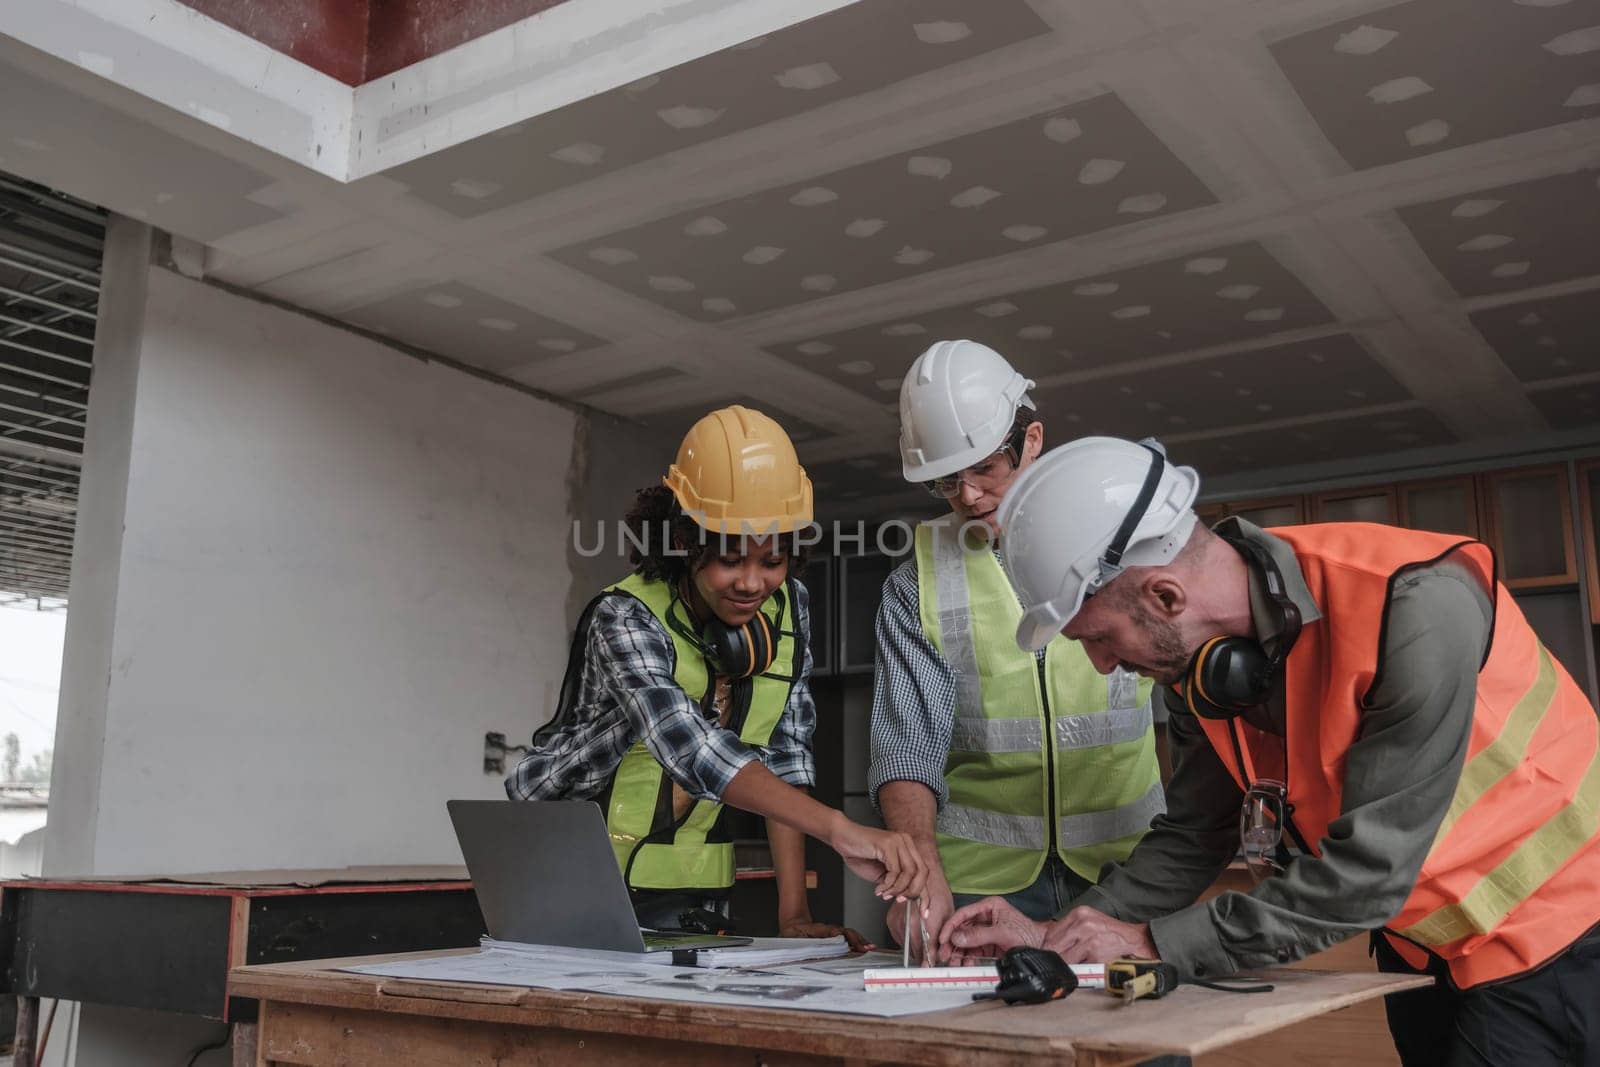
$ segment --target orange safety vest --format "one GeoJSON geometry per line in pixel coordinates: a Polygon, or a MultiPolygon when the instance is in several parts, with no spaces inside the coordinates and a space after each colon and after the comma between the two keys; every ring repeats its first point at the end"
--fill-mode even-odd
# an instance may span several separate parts
{"type": "MultiPolygon", "coordinates": [[[[1383,928],[1399,953],[1419,969],[1431,953],[1446,960],[1455,985],[1465,988],[1526,973],[1559,953],[1600,920],[1600,721],[1585,694],[1540,642],[1507,589],[1494,580],[1494,555],[1481,541],[1355,522],[1271,529],[1291,546],[1323,618],[1305,626],[1284,663],[1287,741],[1236,720],[1248,764],[1281,767],[1287,745],[1289,800],[1294,806],[1292,821],[1318,856],[1331,822],[1340,814],[1345,757],[1360,728],[1364,702],[1378,675],[1389,591],[1399,572],[1451,558],[1476,575],[1495,602],[1494,627],[1479,674],[1468,752],[1454,796],[1403,909],[1383,928]]],[[[1201,724],[1215,751],[1243,786],[1228,722],[1201,719],[1201,724]]]]}

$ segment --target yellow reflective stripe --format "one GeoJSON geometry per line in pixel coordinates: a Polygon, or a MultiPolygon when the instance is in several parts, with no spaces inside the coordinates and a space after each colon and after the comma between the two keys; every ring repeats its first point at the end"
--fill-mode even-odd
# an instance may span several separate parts
{"type": "Polygon", "coordinates": [[[1449,809],[1435,837],[1435,842],[1442,841],[1459,818],[1476,801],[1524,760],[1529,742],[1552,703],[1557,687],[1557,673],[1548,651],[1540,644],[1537,675],[1526,694],[1513,706],[1497,737],[1465,764],[1449,809]]]}
{"type": "Polygon", "coordinates": [[[1448,944],[1473,933],[1486,933],[1497,927],[1515,906],[1522,903],[1600,831],[1600,749],[1596,752],[1572,800],[1567,803],[1498,866],[1486,874],[1459,903],[1444,906],[1399,933],[1422,944],[1432,946],[1448,944]]]}

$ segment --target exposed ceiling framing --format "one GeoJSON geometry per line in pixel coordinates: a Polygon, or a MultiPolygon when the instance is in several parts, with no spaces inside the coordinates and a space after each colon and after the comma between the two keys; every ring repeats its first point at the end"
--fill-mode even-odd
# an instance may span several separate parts
{"type": "Polygon", "coordinates": [[[104,215],[98,209],[24,181],[0,174],[0,603],[27,600],[41,607],[60,607],[67,597],[86,422],[104,233],[104,215]]]}

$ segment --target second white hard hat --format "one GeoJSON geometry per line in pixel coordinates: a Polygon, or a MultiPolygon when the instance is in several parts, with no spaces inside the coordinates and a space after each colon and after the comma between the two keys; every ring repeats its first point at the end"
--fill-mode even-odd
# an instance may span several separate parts
{"type": "Polygon", "coordinates": [[[1105,437],[1088,437],[1069,442],[1043,455],[1021,474],[1002,501],[997,513],[1002,560],[1025,610],[1015,637],[1020,648],[1033,651],[1043,648],[1077,613],[1087,597],[1131,566],[1161,566],[1172,561],[1187,542],[1197,519],[1192,507],[1199,490],[1199,477],[1193,468],[1169,464],[1159,445],[1105,437]]]}
{"type": "Polygon", "coordinates": [[[923,482],[951,475],[983,460],[1002,447],[1020,405],[1034,406],[1025,394],[1035,383],[1016,371],[998,352],[984,345],[964,339],[937,342],[919,356],[902,381],[899,403],[900,439],[904,477],[911,482],[923,482]]]}

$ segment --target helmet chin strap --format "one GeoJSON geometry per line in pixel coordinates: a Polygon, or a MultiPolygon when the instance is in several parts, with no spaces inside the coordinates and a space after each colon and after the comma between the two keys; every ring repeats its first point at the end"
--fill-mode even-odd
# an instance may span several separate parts
{"type": "Polygon", "coordinates": [[[1138,443],[1150,453],[1151,458],[1143,481],[1135,499],[1106,548],[1096,561],[1096,570],[1087,583],[1087,596],[1092,596],[1125,571],[1123,556],[1134,533],[1147,512],[1159,484],[1166,462],[1165,454],[1159,445],[1148,439],[1138,443]]]}

